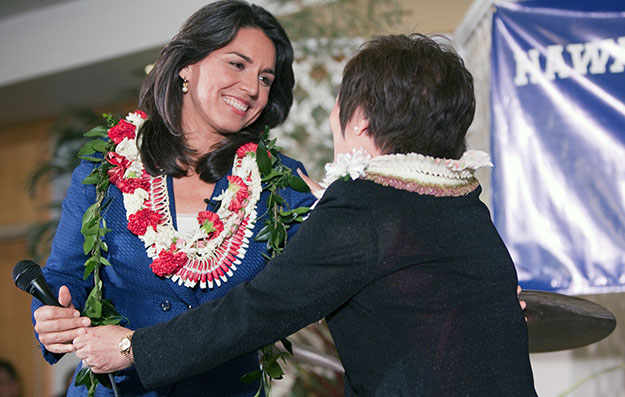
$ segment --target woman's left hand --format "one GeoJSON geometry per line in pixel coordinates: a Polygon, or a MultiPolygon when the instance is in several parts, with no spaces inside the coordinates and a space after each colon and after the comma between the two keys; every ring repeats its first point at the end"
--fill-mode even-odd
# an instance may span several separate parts
{"type": "Polygon", "coordinates": [[[124,369],[131,365],[125,357],[120,353],[119,342],[132,331],[126,328],[115,325],[102,326],[87,328],[79,331],[80,335],[73,340],[73,344],[76,350],[76,354],[78,358],[82,359],[83,363],[92,369],[93,373],[109,373],[124,369]]]}
{"type": "MultiPolygon", "coordinates": [[[[519,300],[519,303],[522,310],[523,312],[527,308],[527,304],[525,301],[521,300],[519,300]]],[[[517,298],[519,298],[520,294],[522,291],[522,289],[520,285],[517,285],[517,298]]],[[[525,319],[527,323],[527,316],[525,316],[525,319]]]]}
{"type": "Polygon", "coordinates": [[[301,169],[297,169],[297,172],[299,176],[303,179],[310,189],[312,194],[318,199],[320,199],[323,194],[324,190],[326,189],[317,182],[303,173],[301,169]]]}

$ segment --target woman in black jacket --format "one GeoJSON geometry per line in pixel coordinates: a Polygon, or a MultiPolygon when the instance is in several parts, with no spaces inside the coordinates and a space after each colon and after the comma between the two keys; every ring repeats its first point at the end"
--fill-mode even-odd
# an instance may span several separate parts
{"type": "MultiPolygon", "coordinates": [[[[284,337],[325,316],[345,368],[345,395],[384,396],[535,396],[529,356],[526,323],[516,295],[517,278],[512,259],[492,223],[487,207],[478,199],[481,189],[473,174],[476,168],[490,163],[486,154],[465,149],[465,136],[475,111],[472,77],[454,51],[422,35],[376,37],[365,44],[346,66],[339,96],[330,118],[334,136],[335,162],[328,167],[327,190],[281,256],[274,259],[254,280],[235,287],[222,299],[209,302],[166,323],[135,331],[132,341],[132,352],[140,379],[146,387],[153,388],[201,372],[284,337]]],[[[116,344],[128,331],[119,327],[91,329],[73,341],[79,356],[97,371],[109,372],[128,366],[116,344]]]]}

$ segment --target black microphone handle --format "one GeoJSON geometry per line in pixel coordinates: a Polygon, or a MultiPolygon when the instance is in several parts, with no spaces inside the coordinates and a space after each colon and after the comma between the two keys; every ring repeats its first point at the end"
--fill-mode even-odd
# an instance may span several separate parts
{"type": "Polygon", "coordinates": [[[55,306],[62,307],[62,306],[54,296],[44,278],[40,276],[38,276],[29,284],[29,288],[28,292],[33,296],[39,300],[45,305],[55,306]]]}

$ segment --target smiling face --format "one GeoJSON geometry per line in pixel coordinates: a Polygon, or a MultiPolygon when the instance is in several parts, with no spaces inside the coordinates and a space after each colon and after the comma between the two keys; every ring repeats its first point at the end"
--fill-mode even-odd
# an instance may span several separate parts
{"type": "Polygon", "coordinates": [[[210,145],[222,139],[220,133],[235,133],[254,122],[259,116],[267,104],[271,85],[275,77],[276,50],[273,43],[262,30],[255,28],[241,28],[231,42],[224,47],[214,51],[197,63],[186,66],[180,72],[180,77],[188,81],[188,93],[183,96],[182,117],[182,126],[189,145],[193,148],[202,152],[206,151],[210,145]]]}

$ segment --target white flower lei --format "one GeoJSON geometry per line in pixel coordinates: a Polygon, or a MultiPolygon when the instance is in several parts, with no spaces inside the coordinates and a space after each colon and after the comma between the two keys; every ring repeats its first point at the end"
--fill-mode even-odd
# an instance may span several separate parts
{"type": "MultiPolygon", "coordinates": [[[[398,154],[392,154],[373,157],[363,148],[355,148],[349,152],[339,154],[334,162],[325,165],[326,175],[321,185],[326,188],[333,182],[340,178],[365,179],[388,186],[411,191],[438,196],[454,196],[466,194],[474,189],[478,183],[474,176],[475,171],[480,168],[493,166],[488,153],[475,150],[467,150],[460,159],[450,159],[436,158],[416,153],[398,154]]],[[[319,197],[324,193],[321,191],[314,194],[319,197]]]]}

